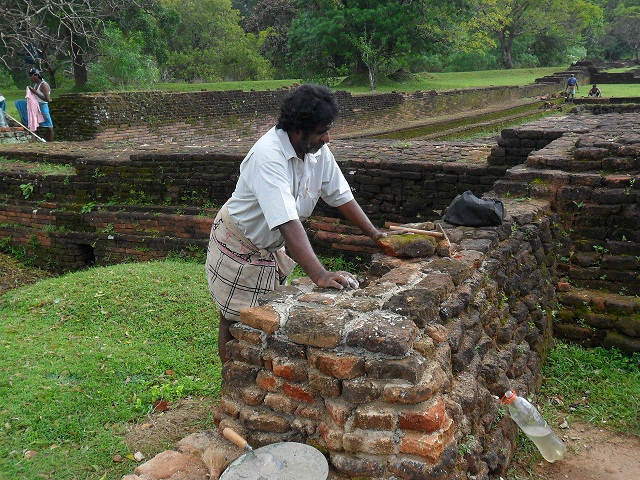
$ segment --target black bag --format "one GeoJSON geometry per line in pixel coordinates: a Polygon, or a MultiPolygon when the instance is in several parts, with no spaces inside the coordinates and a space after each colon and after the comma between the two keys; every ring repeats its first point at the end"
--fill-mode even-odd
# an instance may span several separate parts
{"type": "Polygon", "coordinates": [[[481,226],[494,226],[503,224],[504,212],[504,206],[501,200],[488,199],[488,200],[478,198],[470,191],[466,191],[456,196],[452,202],[444,211],[443,220],[454,225],[478,227],[481,226]]]}

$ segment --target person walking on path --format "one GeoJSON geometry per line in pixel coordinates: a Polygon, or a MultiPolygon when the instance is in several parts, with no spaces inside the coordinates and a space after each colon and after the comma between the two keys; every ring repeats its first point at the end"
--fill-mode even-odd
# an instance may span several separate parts
{"type": "Polygon", "coordinates": [[[283,102],[278,122],[254,144],[240,165],[240,175],[234,192],[216,216],[212,226],[205,268],[211,295],[220,310],[218,350],[223,364],[227,359],[226,343],[231,339],[229,327],[240,318],[240,310],[257,305],[258,297],[283,285],[297,262],[316,285],[323,288],[358,288],[358,282],[352,274],[345,271],[327,271],[315,254],[301,222],[311,215],[320,198],[339,211],[365,234],[375,241],[385,236],[403,231],[381,232],[375,227],[354,198],[350,188],[327,144],[330,140],[329,131],[338,115],[339,107],[335,95],[328,87],[305,83],[289,93],[283,102]],[[293,258],[287,257],[285,245],[293,258]]]}
{"type": "Polygon", "coordinates": [[[566,88],[566,98],[568,102],[573,103],[575,95],[578,90],[578,81],[574,74],[572,74],[567,81],[566,88]]]}
{"type": "MultiPolygon", "coordinates": [[[[39,126],[47,129],[47,136],[46,140],[51,143],[54,139],[54,132],[53,123],[49,111],[49,102],[51,102],[51,89],[48,83],[44,80],[41,71],[35,68],[31,68],[28,73],[30,79],[33,84],[27,87],[27,98],[31,95],[35,95],[43,120],[39,122],[39,126]]],[[[15,100],[15,106],[19,113],[23,125],[29,125],[29,117],[37,114],[33,108],[29,108],[27,100],[23,99],[15,100]]]]}

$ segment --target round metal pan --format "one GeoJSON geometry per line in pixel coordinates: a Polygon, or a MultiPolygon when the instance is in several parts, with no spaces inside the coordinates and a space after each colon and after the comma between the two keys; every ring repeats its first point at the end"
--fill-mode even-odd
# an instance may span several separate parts
{"type": "Polygon", "coordinates": [[[323,454],[315,448],[305,444],[293,442],[280,442],[255,449],[241,456],[231,463],[220,477],[220,480],[326,480],[329,472],[328,463],[323,454]]]}

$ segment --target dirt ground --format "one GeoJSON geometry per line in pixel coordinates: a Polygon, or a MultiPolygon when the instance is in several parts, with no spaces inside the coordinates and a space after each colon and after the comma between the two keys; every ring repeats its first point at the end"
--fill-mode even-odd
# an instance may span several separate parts
{"type": "MultiPolygon", "coordinates": [[[[563,460],[550,464],[542,460],[531,462],[529,458],[524,458],[515,463],[503,480],[640,480],[640,439],[611,432],[604,424],[601,428],[589,424],[575,423],[564,429],[555,428],[556,432],[567,444],[567,454],[563,460]]],[[[216,401],[209,399],[182,399],[165,411],[151,414],[143,418],[137,423],[130,426],[126,440],[132,454],[139,451],[149,458],[166,449],[170,449],[176,442],[190,434],[203,429],[203,424],[213,424],[209,421],[216,401]]],[[[31,284],[51,275],[36,269],[23,267],[8,255],[0,254],[0,294],[23,285],[31,284]]]]}

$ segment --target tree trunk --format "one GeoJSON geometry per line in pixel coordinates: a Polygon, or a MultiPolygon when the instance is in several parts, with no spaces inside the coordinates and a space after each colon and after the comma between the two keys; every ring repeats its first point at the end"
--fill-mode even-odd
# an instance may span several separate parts
{"type": "Polygon", "coordinates": [[[74,83],[76,88],[82,88],[87,84],[88,80],[88,75],[86,63],[83,60],[81,47],[74,41],[72,36],[70,41],[72,54],[72,64],[74,79],[74,83]]]}
{"type": "Polygon", "coordinates": [[[501,35],[500,39],[503,64],[506,69],[513,69],[512,53],[513,39],[511,36],[501,35]]]}

